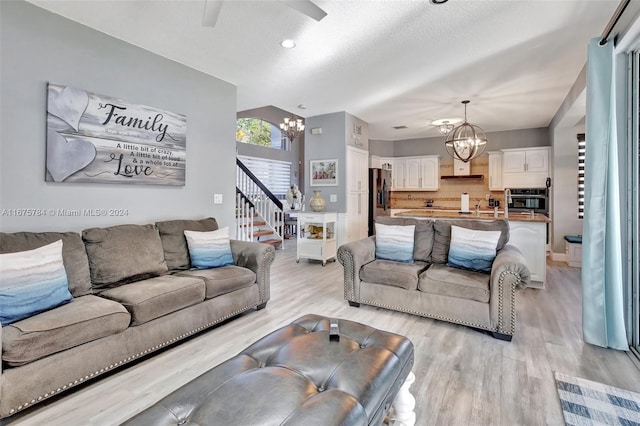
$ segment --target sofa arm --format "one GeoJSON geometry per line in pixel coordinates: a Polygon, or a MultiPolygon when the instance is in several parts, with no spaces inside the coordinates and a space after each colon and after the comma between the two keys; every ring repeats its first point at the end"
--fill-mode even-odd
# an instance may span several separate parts
{"type": "Polygon", "coordinates": [[[512,245],[507,244],[498,253],[493,263],[491,274],[490,291],[490,314],[491,322],[497,333],[511,336],[515,333],[516,311],[515,296],[516,290],[526,287],[530,281],[530,271],[526,265],[526,261],[519,249],[512,245]]]}
{"type": "Polygon", "coordinates": [[[263,243],[242,241],[238,240],[231,240],[230,244],[235,265],[247,268],[251,270],[255,273],[260,295],[260,304],[266,304],[270,298],[270,268],[275,256],[275,250],[273,246],[263,243]]]}
{"type": "Polygon", "coordinates": [[[375,236],[341,245],[338,249],[337,254],[338,261],[343,265],[344,273],[344,298],[351,302],[360,303],[360,284],[359,273],[362,266],[375,260],[375,236]]]}

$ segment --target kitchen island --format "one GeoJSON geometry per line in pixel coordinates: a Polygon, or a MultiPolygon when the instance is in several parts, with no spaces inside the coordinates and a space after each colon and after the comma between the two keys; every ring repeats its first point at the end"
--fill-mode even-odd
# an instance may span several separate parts
{"type": "Polygon", "coordinates": [[[428,218],[436,220],[452,218],[459,219],[490,220],[507,220],[509,224],[509,243],[517,247],[524,255],[531,273],[531,282],[530,287],[544,289],[546,278],[546,246],[547,224],[551,222],[550,218],[541,214],[534,214],[515,212],[509,213],[507,218],[501,210],[496,216],[493,210],[487,210],[473,211],[469,214],[461,214],[457,210],[437,208],[423,208],[392,211],[391,216],[398,217],[428,218]]]}

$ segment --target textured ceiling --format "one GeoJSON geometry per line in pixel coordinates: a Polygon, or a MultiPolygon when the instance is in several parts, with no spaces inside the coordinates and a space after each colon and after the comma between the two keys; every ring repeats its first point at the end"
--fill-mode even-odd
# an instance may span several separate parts
{"type": "Polygon", "coordinates": [[[586,47],[588,40],[599,35],[618,5],[618,0],[452,0],[440,6],[425,0],[314,0],[329,16],[317,22],[277,1],[225,0],[215,29],[201,26],[204,1],[138,0],[46,0],[29,0],[34,4],[130,43],[237,85],[238,111],[272,105],[306,117],[344,110],[368,122],[371,139],[394,140],[436,136],[438,131],[429,123],[437,119],[463,116],[462,99],[470,99],[468,119],[488,131],[494,131],[548,126],[586,61],[586,47]],[[297,48],[289,50],[279,46],[284,38],[295,39],[297,48]],[[298,109],[299,104],[307,105],[307,110],[298,109]],[[396,131],[392,126],[408,126],[396,131]]]}

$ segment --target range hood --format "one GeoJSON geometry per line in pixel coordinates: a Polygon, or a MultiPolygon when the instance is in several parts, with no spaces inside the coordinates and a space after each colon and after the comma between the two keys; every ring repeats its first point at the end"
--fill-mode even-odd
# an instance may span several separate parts
{"type": "Polygon", "coordinates": [[[480,180],[484,179],[484,175],[472,175],[470,172],[470,168],[471,162],[466,163],[458,159],[454,159],[453,170],[454,168],[454,175],[445,175],[441,176],[441,179],[475,179],[480,180]]]}

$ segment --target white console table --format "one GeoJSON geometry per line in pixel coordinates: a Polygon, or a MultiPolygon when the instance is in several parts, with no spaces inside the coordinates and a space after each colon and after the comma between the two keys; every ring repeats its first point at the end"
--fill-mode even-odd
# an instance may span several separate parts
{"type": "Polygon", "coordinates": [[[328,260],[336,258],[337,245],[336,232],[337,213],[333,212],[298,212],[297,215],[297,254],[296,263],[302,258],[318,260],[322,260],[322,265],[325,266],[328,260]]]}

